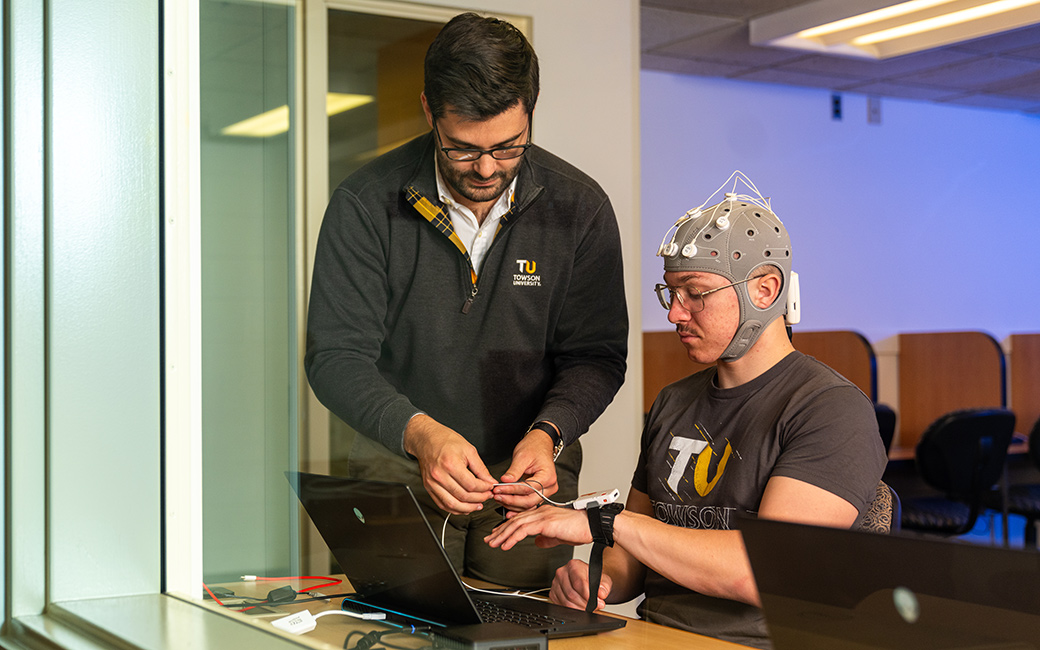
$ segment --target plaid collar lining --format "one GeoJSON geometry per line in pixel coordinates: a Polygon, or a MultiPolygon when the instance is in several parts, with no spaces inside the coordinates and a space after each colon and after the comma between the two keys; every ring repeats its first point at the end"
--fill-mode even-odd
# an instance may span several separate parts
{"type": "MultiPolygon", "coordinates": [[[[408,186],[405,191],[406,199],[422,216],[451,241],[454,246],[463,254],[469,267],[472,281],[476,285],[477,275],[474,269],[470,255],[465,246],[456,233],[450,218],[443,206],[439,201],[435,203],[418,192],[414,186],[408,186]]],[[[501,218],[495,233],[495,237],[510,220],[515,215],[515,195],[510,198],[510,208],[501,218]]]]}

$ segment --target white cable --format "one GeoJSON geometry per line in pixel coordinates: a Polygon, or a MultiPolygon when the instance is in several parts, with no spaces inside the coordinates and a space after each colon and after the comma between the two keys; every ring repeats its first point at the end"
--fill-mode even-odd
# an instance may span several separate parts
{"type": "Polygon", "coordinates": [[[574,500],[563,503],[555,502],[544,495],[542,491],[526,482],[513,482],[509,483],[497,483],[496,486],[522,486],[530,489],[541,497],[543,501],[554,506],[568,508],[574,503],[574,500]]]}
{"type": "Polygon", "coordinates": [[[494,595],[504,595],[531,599],[545,602],[544,601],[546,598],[535,596],[541,592],[547,591],[550,588],[545,588],[526,592],[522,592],[518,590],[508,591],[504,591],[484,589],[472,586],[460,578],[463,584],[468,590],[480,593],[484,593],[494,595]]]}
{"type": "Polygon", "coordinates": [[[314,619],[320,618],[327,615],[343,615],[364,620],[385,620],[386,614],[382,612],[367,612],[363,613],[344,610],[327,610],[314,615],[314,619]]]}
{"type": "MultiPolygon", "coordinates": [[[[717,194],[722,191],[732,182],[732,192],[725,193],[725,198],[732,201],[741,201],[753,204],[772,212],[769,199],[765,198],[747,175],[736,169],[727,180],[700,205],[689,210],[681,217],[666,231],[658,250],[657,256],[672,256],[678,252],[678,247],[675,243],[674,239],[681,225],[690,219],[694,219],[701,216],[703,208],[708,205],[717,194]],[[752,196],[736,192],[738,181],[757,196],[752,196]]],[[[715,221],[713,213],[713,218],[709,220],[697,235],[688,241],[693,242],[715,221]]],[[[696,253],[694,249],[689,257],[696,253]]]]}
{"type": "Polygon", "coordinates": [[[343,615],[364,620],[385,620],[387,614],[380,612],[359,613],[340,610],[328,610],[312,615],[308,609],[271,621],[273,626],[286,632],[299,635],[312,631],[316,626],[316,619],[328,615],[343,615]]]}

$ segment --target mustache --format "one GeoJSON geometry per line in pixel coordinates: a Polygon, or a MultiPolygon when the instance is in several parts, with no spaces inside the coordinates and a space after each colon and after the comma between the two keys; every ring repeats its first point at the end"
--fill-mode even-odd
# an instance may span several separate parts
{"type": "Polygon", "coordinates": [[[483,177],[473,171],[468,171],[461,175],[461,179],[470,179],[479,182],[487,182],[495,179],[504,180],[505,178],[505,172],[502,171],[498,171],[487,177],[483,177]]]}

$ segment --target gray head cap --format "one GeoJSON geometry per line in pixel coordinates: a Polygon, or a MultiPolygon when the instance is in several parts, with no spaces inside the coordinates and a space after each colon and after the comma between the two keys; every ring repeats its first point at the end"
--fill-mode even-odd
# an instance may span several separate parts
{"type": "Polygon", "coordinates": [[[719,359],[729,361],[738,359],[751,348],[766,325],[786,313],[791,273],[791,248],[789,236],[782,222],[769,210],[757,204],[727,194],[727,199],[711,207],[691,211],[677,225],[675,233],[670,242],[663,244],[658,254],[663,257],[665,272],[706,272],[720,275],[732,282],[738,282],[755,276],[757,270],[771,264],[780,270],[783,283],[780,294],[770,307],[761,310],[751,302],[746,284],[735,285],[740,307],[740,323],[733,338],[719,359]]]}

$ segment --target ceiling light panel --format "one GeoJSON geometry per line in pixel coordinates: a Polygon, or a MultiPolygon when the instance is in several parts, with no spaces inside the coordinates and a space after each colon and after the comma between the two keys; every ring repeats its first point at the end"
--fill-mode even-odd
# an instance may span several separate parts
{"type": "Polygon", "coordinates": [[[880,1],[817,0],[782,11],[752,19],[749,23],[751,44],[807,50],[821,53],[872,59],[883,59],[933,48],[997,33],[1040,22],[1040,0],[915,0],[899,3],[880,1]]]}

